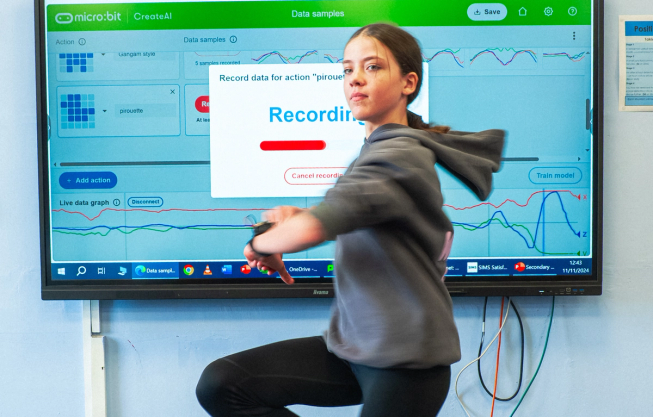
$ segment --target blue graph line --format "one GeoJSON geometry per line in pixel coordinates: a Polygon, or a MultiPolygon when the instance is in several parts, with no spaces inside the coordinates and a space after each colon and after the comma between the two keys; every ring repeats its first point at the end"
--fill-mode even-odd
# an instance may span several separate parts
{"type": "Polygon", "coordinates": [[[339,63],[341,62],[343,58],[339,58],[335,56],[328,54],[324,54],[324,58],[331,63],[339,63]]]}
{"type": "Polygon", "coordinates": [[[537,62],[536,53],[531,50],[523,50],[517,51],[513,48],[489,48],[491,49],[486,49],[476,54],[470,61],[470,66],[476,59],[476,58],[484,54],[489,53],[493,55],[501,64],[501,65],[506,66],[510,64],[518,55],[525,53],[529,55],[533,59],[536,64],[537,62]],[[515,51],[515,53],[510,60],[505,63],[500,58],[493,50],[505,51],[503,50],[510,51],[510,50],[515,51]]]}
{"type": "MultiPolygon", "coordinates": [[[[547,195],[543,192],[543,198],[541,207],[542,217],[542,255],[544,255],[545,249],[545,203],[547,195]]],[[[564,212],[564,208],[563,206],[563,210],[564,212]]],[[[537,230],[536,228],[536,232],[537,234],[537,230]]],[[[562,201],[561,204],[562,206],[562,201]]]]}
{"type": "Polygon", "coordinates": [[[453,58],[455,62],[459,67],[464,68],[463,61],[458,57],[454,54],[458,51],[452,51],[454,50],[448,48],[443,50],[442,50],[435,53],[430,59],[423,55],[424,59],[426,62],[430,62],[438,56],[442,54],[450,54],[453,58]]]}
{"type": "Polygon", "coordinates": [[[498,216],[502,217],[508,227],[519,235],[524,241],[529,249],[533,249],[537,240],[538,233],[540,226],[543,222],[544,206],[547,198],[554,194],[557,196],[564,214],[566,222],[573,234],[580,238],[580,231],[575,231],[569,220],[567,212],[564,207],[561,196],[558,192],[550,192],[552,193],[546,194],[541,205],[532,245],[531,245],[526,236],[525,236],[508,221],[503,212],[499,210],[494,213],[491,218],[487,220],[483,226],[477,226],[472,224],[459,222],[451,222],[455,225],[465,226],[476,230],[483,229],[489,226],[494,218],[498,216]]]}

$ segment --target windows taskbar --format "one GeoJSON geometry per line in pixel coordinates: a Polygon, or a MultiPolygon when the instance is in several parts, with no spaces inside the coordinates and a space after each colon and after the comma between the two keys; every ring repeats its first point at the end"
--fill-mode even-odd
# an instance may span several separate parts
{"type": "MultiPolygon", "coordinates": [[[[149,262],[81,262],[51,263],[52,280],[90,280],[115,279],[136,280],[159,279],[195,279],[264,278],[270,277],[266,273],[250,268],[244,260],[227,261],[149,262]]],[[[446,276],[465,276],[469,277],[478,276],[581,275],[591,274],[592,266],[592,259],[587,257],[576,257],[572,258],[530,258],[521,260],[513,258],[448,259],[446,276]]],[[[334,262],[329,260],[285,260],[286,268],[294,278],[333,278],[335,274],[334,262]]]]}

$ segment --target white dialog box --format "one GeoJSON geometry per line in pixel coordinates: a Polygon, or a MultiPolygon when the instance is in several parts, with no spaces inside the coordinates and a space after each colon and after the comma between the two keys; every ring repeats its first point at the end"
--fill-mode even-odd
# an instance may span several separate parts
{"type": "MultiPolygon", "coordinates": [[[[365,137],[364,123],[355,119],[350,111],[344,96],[344,75],[341,64],[325,64],[209,66],[211,195],[215,198],[276,197],[321,197],[333,185],[359,153],[365,137]]],[[[410,108],[428,122],[428,76],[425,76],[420,94],[410,108]]],[[[424,74],[429,74],[425,63],[424,74]]]]}

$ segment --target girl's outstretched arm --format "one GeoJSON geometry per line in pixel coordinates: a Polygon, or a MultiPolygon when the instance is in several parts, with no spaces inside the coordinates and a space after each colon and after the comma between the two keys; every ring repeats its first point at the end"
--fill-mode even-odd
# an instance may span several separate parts
{"type": "Polygon", "coordinates": [[[244,254],[251,268],[265,268],[271,273],[278,272],[283,280],[289,285],[294,281],[287,272],[279,254],[298,252],[322,243],[326,237],[321,222],[306,210],[288,206],[283,206],[266,213],[266,218],[276,224],[265,233],[257,236],[252,242],[256,252],[252,248],[250,244],[245,247],[244,254]],[[260,253],[276,254],[268,257],[259,256],[260,253]]]}
{"type": "Polygon", "coordinates": [[[267,215],[267,218],[276,224],[265,233],[256,237],[253,242],[256,251],[264,253],[291,253],[298,252],[317,245],[321,243],[325,240],[325,235],[321,223],[318,219],[311,215],[309,211],[301,209],[294,214],[280,219],[273,216],[273,212],[267,215]]]}

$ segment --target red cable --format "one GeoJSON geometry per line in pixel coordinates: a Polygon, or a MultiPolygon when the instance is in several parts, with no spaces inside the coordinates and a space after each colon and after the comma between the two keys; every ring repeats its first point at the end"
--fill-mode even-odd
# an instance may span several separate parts
{"type": "MultiPolygon", "coordinates": [[[[502,328],[499,333],[497,353],[496,366],[493,395],[492,401],[491,416],[492,417],[493,415],[494,408],[496,396],[497,385],[499,366],[500,350],[501,346],[502,328]]],[[[502,296],[501,306],[501,310],[499,326],[501,327],[503,318],[504,302],[505,298],[502,296]]]]}

